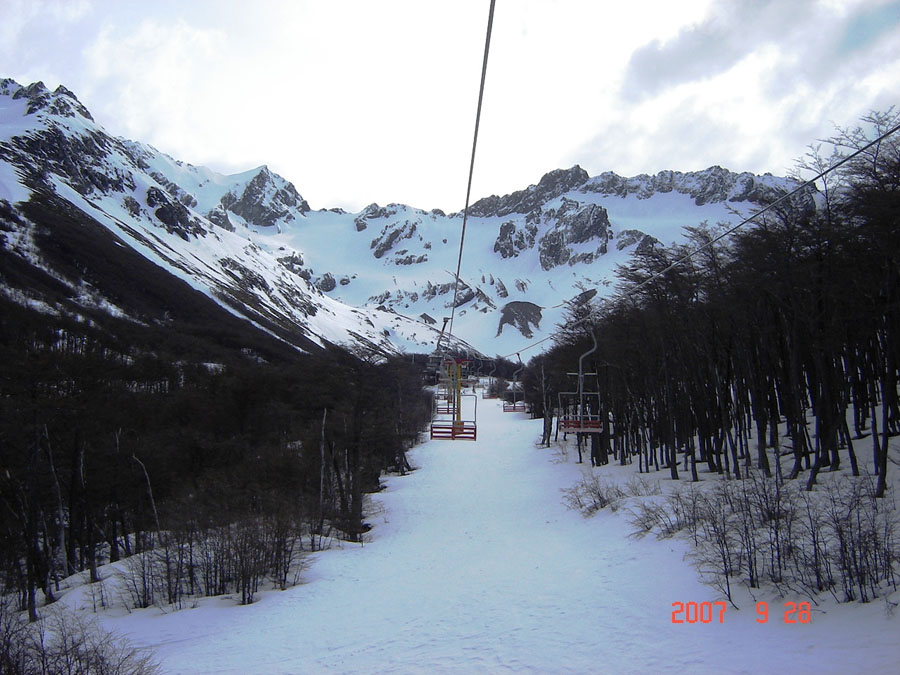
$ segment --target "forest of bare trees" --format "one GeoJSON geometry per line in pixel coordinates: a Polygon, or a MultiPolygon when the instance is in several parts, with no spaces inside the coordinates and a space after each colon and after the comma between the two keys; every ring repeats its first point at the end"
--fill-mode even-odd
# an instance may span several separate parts
{"type": "MultiPolygon", "coordinates": [[[[677,245],[643,247],[618,272],[617,294],[599,304],[575,303],[553,349],[531,360],[525,381],[535,414],[556,408],[556,392],[573,389],[570,373],[596,337],[598,348],[590,357],[589,387],[600,392],[598,414],[611,421],[602,432],[583,439],[593,464],[634,463],[639,472],[665,471],[671,479],[697,481],[705,473],[814,490],[825,472],[845,471],[868,482],[846,489],[817,515],[807,512],[822,539],[810,543],[811,587],[824,589],[821,564],[846,565],[845,598],[866,598],[881,580],[896,584],[898,550],[896,518],[882,502],[889,489],[889,440],[900,433],[897,374],[900,367],[900,140],[894,135],[874,145],[807,190],[801,191],[728,237],[712,243],[724,228],[706,223],[687,228],[685,241],[677,245]],[[870,564],[853,563],[847,547],[873,546],[870,564]],[[814,555],[825,539],[840,541],[836,559],[814,555]],[[655,276],[686,255],[685,262],[655,276]],[[858,570],[878,568],[870,577],[858,570]],[[854,573],[865,581],[850,583],[854,573]]],[[[868,134],[860,128],[840,131],[829,144],[831,155],[823,157],[821,147],[812,148],[800,168],[814,175],[898,124],[898,114],[892,113],[867,117],[868,134]]],[[[678,519],[677,502],[653,513],[651,527],[673,518],[681,528],[726,523],[744,503],[730,492],[706,503],[724,511],[707,519],[678,519]]],[[[733,547],[718,553],[725,577],[752,560],[753,540],[740,541],[741,520],[727,524],[733,547]]],[[[745,508],[755,527],[787,525],[779,506],[745,508]]],[[[783,579],[781,551],[792,551],[782,532],[771,541],[785,549],[765,549],[773,556],[767,579],[783,579]]],[[[751,564],[744,571],[754,585],[762,569],[751,564]]],[[[791,496],[798,501],[791,513],[803,511],[803,496],[791,496]]],[[[710,541],[725,541],[723,533],[710,531],[710,541]]],[[[758,486],[744,491],[768,495],[767,488],[758,486]]],[[[778,490],[781,500],[795,493],[778,490]]]]}
{"type": "Polygon", "coordinates": [[[95,595],[98,605],[121,603],[128,607],[180,606],[186,596],[232,594],[242,603],[250,603],[259,588],[284,588],[299,581],[303,552],[326,545],[332,536],[359,542],[365,531],[363,495],[378,490],[381,472],[408,470],[405,454],[430,416],[430,405],[422,388],[421,365],[399,358],[357,356],[338,350],[312,355],[277,350],[267,353],[223,347],[213,341],[141,331],[112,319],[88,322],[42,315],[5,301],[0,324],[0,357],[5,365],[0,383],[0,594],[15,600],[9,609],[26,612],[32,622],[38,621],[40,606],[54,603],[62,579],[81,572],[91,582],[100,581],[99,565],[123,559],[124,572],[115,599],[100,585],[95,595]]]}

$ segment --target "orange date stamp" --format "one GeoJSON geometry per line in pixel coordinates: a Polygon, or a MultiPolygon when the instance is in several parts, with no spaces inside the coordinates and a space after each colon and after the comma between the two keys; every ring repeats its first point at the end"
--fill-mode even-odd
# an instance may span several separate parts
{"type": "MultiPolygon", "coordinates": [[[[672,602],[671,623],[676,624],[686,623],[693,624],[724,623],[727,607],[727,603],[723,601],[713,602],[672,602]]],[[[811,607],[809,602],[785,602],[782,618],[782,622],[786,624],[805,624],[811,622],[811,607]]],[[[769,605],[765,602],[756,602],[757,623],[764,624],[769,621],[769,605]]]]}

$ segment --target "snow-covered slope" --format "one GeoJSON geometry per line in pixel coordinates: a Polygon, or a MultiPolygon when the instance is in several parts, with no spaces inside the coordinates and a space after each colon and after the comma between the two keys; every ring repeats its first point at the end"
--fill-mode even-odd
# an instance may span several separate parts
{"type": "MultiPolygon", "coordinates": [[[[549,334],[564,317],[562,303],[591,288],[607,294],[617,265],[625,262],[638,246],[677,241],[685,226],[737,222],[736,213],[747,213],[756,204],[792,186],[788,179],[733,173],[716,166],[696,173],[663,172],[654,176],[623,178],[608,172],[591,179],[579,166],[546,174],[538,184],[508,196],[483,199],[470,206],[454,332],[488,354],[511,353],[549,334]]],[[[305,223],[260,232],[255,241],[270,248],[297,251],[309,264],[309,277],[331,296],[354,305],[365,303],[384,306],[414,317],[426,315],[438,319],[451,311],[462,215],[420,210],[394,203],[382,208],[374,203],[358,214],[321,212],[309,214],[305,223]],[[346,250],[328,245],[338,235],[346,250]]]]}
{"type": "MultiPolygon", "coordinates": [[[[130,246],[239,315],[279,334],[295,332],[318,344],[335,343],[387,350],[431,351],[444,318],[451,314],[462,214],[420,210],[401,204],[372,204],[356,215],[338,209],[313,211],[292,184],[264,167],[229,176],[180,162],[144,144],[108,136],[69,90],[61,87],[51,93],[40,82],[26,87],[5,79],[0,84],[0,198],[14,204],[52,193],[89,215],[130,246]]],[[[564,316],[563,302],[588,289],[608,292],[616,265],[625,261],[637,247],[678,240],[684,226],[735,221],[736,216],[788,186],[788,179],[733,173],[718,167],[695,173],[664,172],[627,178],[608,172],[592,178],[578,166],[548,173],[537,184],[504,197],[490,196],[471,205],[453,333],[485,354],[508,354],[551,333],[564,316]]]]}
{"type": "MultiPolygon", "coordinates": [[[[504,412],[496,400],[479,405],[477,442],[425,441],[409,454],[418,469],[410,475],[385,477],[385,489],[372,496],[368,516],[373,527],[367,545],[340,544],[312,555],[301,585],[284,591],[260,590],[258,602],[241,608],[233,597],[198,599],[192,608],[126,610],[117,599],[99,615],[104,626],[153,651],[165,672],[178,673],[703,673],[798,673],[895,672],[900,653],[895,612],[896,592],[884,602],[839,604],[826,593],[814,599],[810,623],[785,623],[785,603],[810,602],[810,598],[788,587],[745,590],[734,581],[735,606],[723,602],[725,596],[703,583],[692,564],[689,538],[635,538],[627,507],[587,518],[563,505],[563,493],[592,475],[605,484],[636,484],[635,466],[575,464],[574,440],[562,441],[548,449],[537,447],[542,421],[504,412]],[[718,603],[709,622],[674,622],[675,603],[718,603]],[[767,622],[760,623],[756,602],[767,602],[772,611],[767,622]]],[[[101,593],[113,599],[120,579],[110,567],[102,569],[103,583],[64,588],[60,603],[89,616],[101,593]]],[[[645,485],[671,487],[670,482],[653,473],[644,475],[645,485]]],[[[703,485],[713,485],[717,477],[705,475],[703,485]]]]}
{"type": "MultiPolygon", "coordinates": [[[[8,79],[0,82],[0,195],[20,217],[5,223],[4,248],[42,267],[41,253],[30,242],[36,225],[23,216],[22,202],[67,204],[107,228],[111,235],[231,311],[281,337],[300,336],[306,344],[336,344],[388,352],[404,350],[428,351],[438,334],[426,324],[383,310],[348,306],[310,284],[284,249],[263,247],[253,241],[256,228],[279,230],[304,219],[310,208],[291,184],[264,167],[229,177],[179,162],[143,144],[111,137],[102,130],[71,92],[62,87],[50,93],[40,82],[25,88],[8,79]]],[[[3,285],[5,294],[37,307],[42,298],[29,296],[30,290],[3,285]]],[[[60,281],[76,287],[81,281],[54,274],[60,281]]]]}

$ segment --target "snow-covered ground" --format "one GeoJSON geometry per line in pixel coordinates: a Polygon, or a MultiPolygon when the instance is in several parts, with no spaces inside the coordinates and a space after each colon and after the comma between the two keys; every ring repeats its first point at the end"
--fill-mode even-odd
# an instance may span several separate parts
{"type": "MultiPolygon", "coordinates": [[[[365,545],[344,544],[313,555],[302,585],[283,592],[261,593],[255,605],[237,606],[235,599],[202,599],[195,608],[166,612],[159,609],[103,614],[102,623],[137,645],[152,647],[165,673],[463,673],[515,671],[549,673],[795,673],[896,672],[900,658],[900,618],[888,614],[883,599],[863,605],[818,600],[806,625],[783,622],[783,603],[809,598],[738,594],[719,624],[719,604],[710,623],[672,623],[673,602],[712,602],[723,600],[712,587],[703,585],[686,555],[690,546],[683,539],[634,538],[625,510],[586,518],[563,505],[564,492],[591,470],[621,481],[636,468],[611,466],[595,469],[575,463],[576,453],[537,447],[541,423],[521,413],[503,413],[498,400],[478,401],[478,441],[430,441],[409,453],[417,472],[385,479],[386,489],[372,498],[370,521],[374,526],[365,545]],[[754,600],[769,601],[769,622],[758,624],[754,600]]],[[[86,587],[72,590],[64,601],[90,612],[86,587]]]]}

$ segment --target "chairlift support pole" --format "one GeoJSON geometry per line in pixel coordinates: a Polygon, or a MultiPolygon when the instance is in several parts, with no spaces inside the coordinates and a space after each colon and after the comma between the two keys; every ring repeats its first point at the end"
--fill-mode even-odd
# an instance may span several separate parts
{"type": "Polygon", "coordinates": [[[442,371],[446,372],[446,380],[447,402],[446,406],[436,406],[436,414],[450,416],[442,418],[437,417],[432,420],[430,435],[431,439],[462,440],[477,440],[477,399],[474,394],[464,394],[462,390],[462,367],[467,360],[448,356],[443,360],[442,371]],[[462,413],[463,399],[468,396],[474,399],[471,419],[463,419],[462,413]]]}
{"type": "MultiPolygon", "coordinates": [[[[579,357],[579,368],[577,373],[573,372],[567,374],[571,376],[577,376],[578,380],[577,392],[559,392],[560,408],[564,409],[563,402],[563,396],[577,396],[577,408],[574,414],[567,414],[559,418],[557,425],[557,437],[560,430],[566,433],[602,433],[604,421],[599,416],[600,404],[600,390],[589,392],[585,390],[585,376],[597,376],[597,373],[584,373],[584,360],[596,351],[598,347],[595,332],[591,330],[592,347],[579,357]],[[585,413],[585,404],[588,396],[597,398],[597,415],[585,413]]],[[[568,411],[568,404],[564,407],[568,411]]]]}
{"type": "Polygon", "coordinates": [[[518,376],[525,367],[518,352],[516,355],[521,366],[514,372],[512,388],[513,391],[511,404],[503,403],[503,412],[525,412],[524,391],[523,394],[523,399],[520,406],[516,399],[518,387],[518,376]]]}
{"type": "Polygon", "coordinates": [[[583,427],[584,417],[584,378],[583,365],[585,358],[592,354],[596,351],[598,346],[594,329],[592,327],[591,331],[592,345],[591,349],[581,355],[579,359],[578,384],[579,398],[579,404],[580,408],[579,412],[583,427]]]}

